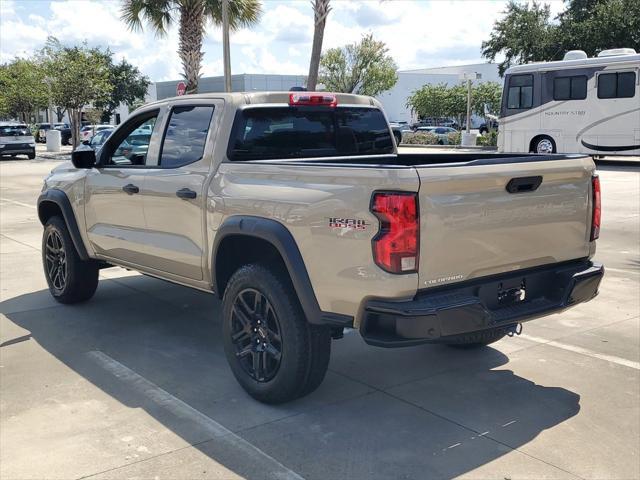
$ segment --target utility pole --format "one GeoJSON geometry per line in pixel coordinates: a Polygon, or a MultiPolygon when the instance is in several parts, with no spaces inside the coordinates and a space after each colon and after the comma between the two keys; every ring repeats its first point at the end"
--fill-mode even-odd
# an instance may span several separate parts
{"type": "Polygon", "coordinates": [[[467,112],[466,133],[468,134],[470,133],[471,119],[471,92],[472,92],[471,88],[472,82],[471,78],[467,78],[467,112]]]}
{"type": "Polygon", "coordinates": [[[229,0],[222,0],[222,20],[223,42],[223,60],[224,68],[225,90],[227,92],[232,92],[231,74],[230,53],[229,30],[229,0]]]}

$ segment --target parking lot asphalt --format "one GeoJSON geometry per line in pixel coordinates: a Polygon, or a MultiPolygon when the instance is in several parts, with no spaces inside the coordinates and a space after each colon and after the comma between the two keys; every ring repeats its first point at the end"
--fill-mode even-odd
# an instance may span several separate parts
{"type": "Polygon", "coordinates": [[[588,304],[525,324],[523,334],[479,350],[456,350],[438,345],[392,350],[369,347],[353,332],[334,342],[330,370],[321,388],[307,397],[283,406],[265,406],[248,397],[233,378],[225,360],[220,337],[220,304],[216,297],[116,268],[102,270],[99,291],[89,303],[73,306],[58,305],[49,295],[41,269],[40,244],[41,230],[35,207],[43,176],[60,161],[38,158],[34,160],[0,160],[0,479],[144,478],[413,479],[465,478],[482,479],[639,479],[640,471],[640,167],[633,165],[599,166],[603,193],[603,225],[596,258],[608,267],[599,296],[588,304]]]}

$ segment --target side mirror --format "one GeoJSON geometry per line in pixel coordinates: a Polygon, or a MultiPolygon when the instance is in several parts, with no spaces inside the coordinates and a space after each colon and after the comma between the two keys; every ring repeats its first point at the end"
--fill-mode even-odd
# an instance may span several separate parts
{"type": "Polygon", "coordinates": [[[91,169],[96,163],[96,158],[95,151],[91,149],[78,149],[72,152],[71,157],[73,165],[77,168],[87,169],[91,169]]]}
{"type": "Polygon", "coordinates": [[[89,146],[90,145],[90,141],[89,140],[85,140],[81,142],[83,143],[81,144],[89,146]]]}

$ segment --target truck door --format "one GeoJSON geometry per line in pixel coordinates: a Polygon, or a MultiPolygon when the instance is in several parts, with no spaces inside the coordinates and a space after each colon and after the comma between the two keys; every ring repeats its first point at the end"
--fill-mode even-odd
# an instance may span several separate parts
{"type": "Polygon", "coordinates": [[[168,115],[161,144],[157,165],[149,171],[145,183],[144,210],[147,226],[147,239],[146,250],[148,266],[166,273],[193,280],[203,280],[203,262],[206,245],[205,236],[206,183],[212,164],[212,155],[215,131],[214,113],[221,112],[223,100],[186,100],[173,105],[168,115]]]}
{"type": "Polygon", "coordinates": [[[145,231],[146,227],[143,211],[142,199],[148,163],[157,163],[157,147],[151,139],[159,137],[158,128],[159,109],[136,115],[113,133],[98,154],[101,163],[87,174],[85,185],[85,217],[88,237],[95,252],[100,255],[136,265],[144,265],[144,253],[146,249],[145,231]]]}

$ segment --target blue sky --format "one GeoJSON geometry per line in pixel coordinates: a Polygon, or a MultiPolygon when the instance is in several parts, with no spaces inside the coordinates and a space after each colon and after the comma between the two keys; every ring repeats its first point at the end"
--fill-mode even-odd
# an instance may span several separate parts
{"type": "MultiPolygon", "coordinates": [[[[367,1],[333,0],[325,34],[324,49],[358,41],[365,33],[372,33],[376,39],[384,41],[400,69],[411,69],[481,62],[480,43],[488,37],[493,24],[503,11],[506,0],[474,0],[458,1],[436,0],[375,0],[367,1]]],[[[154,81],[180,78],[181,66],[176,53],[177,31],[172,29],[165,38],[156,38],[151,30],[146,28],[141,32],[130,32],[120,19],[120,0],[0,0],[0,62],[6,62],[17,56],[27,56],[44,44],[48,35],[52,35],[68,45],[86,41],[90,45],[108,46],[118,58],[124,57],[154,81]]],[[[313,17],[309,0],[263,0],[263,13],[259,24],[251,29],[243,29],[232,34],[232,73],[266,73],[307,74],[313,29],[313,17]]],[[[205,54],[202,72],[204,76],[222,74],[222,50],[220,29],[210,25],[207,29],[204,47],[205,54]]],[[[554,14],[562,10],[562,1],[550,1],[554,14]]]]}

